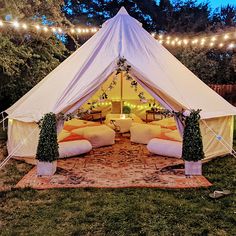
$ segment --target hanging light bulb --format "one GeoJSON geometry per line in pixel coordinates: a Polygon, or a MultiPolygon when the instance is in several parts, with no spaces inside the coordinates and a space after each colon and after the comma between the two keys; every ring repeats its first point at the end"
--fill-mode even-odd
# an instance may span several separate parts
{"type": "Polygon", "coordinates": [[[38,30],[40,30],[40,26],[39,25],[35,25],[35,28],[38,30]]]}
{"type": "Polygon", "coordinates": [[[0,27],[4,26],[3,25],[3,21],[1,19],[0,21],[0,27]]]}
{"type": "Polygon", "coordinates": [[[150,34],[152,35],[150,36],[155,37],[155,33],[154,32],[150,34]]]}
{"type": "Polygon", "coordinates": [[[224,35],[224,40],[225,40],[229,39],[229,35],[227,34],[224,35]]]}
{"type": "Polygon", "coordinates": [[[163,37],[162,33],[160,36],[159,34],[159,38],[162,39],[163,37]]]}
{"type": "Polygon", "coordinates": [[[77,32],[80,33],[83,31],[79,28],[77,28],[77,32]]]}
{"type": "Polygon", "coordinates": [[[59,33],[62,33],[62,29],[60,27],[57,29],[59,33]]]}
{"type": "Polygon", "coordinates": [[[235,46],[235,44],[234,43],[230,43],[228,47],[229,49],[233,49],[235,46]]]}
{"type": "Polygon", "coordinates": [[[45,26],[44,25],[43,30],[44,32],[48,32],[48,28],[45,26]]]}
{"type": "Polygon", "coordinates": [[[220,48],[224,46],[223,42],[222,44],[221,42],[219,45],[220,48]]]}
{"type": "Polygon", "coordinates": [[[72,34],[75,33],[75,29],[72,28],[70,31],[72,34]]]}
{"type": "Polygon", "coordinates": [[[208,45],[211,47],[215,46],[214,45],[214,42],[212,42],[208,45]]]}
{"type": "Polygon", "coordinates": [[[188,40],[186,39],[184,39],[183,42],[186,46],[188,44],[188,40]]]}
{"type": "Polygon", "coordinates": [[[56,28],[54,27],[51,28],[52,32],[56,33],[54,32],[56,32],[56,28]]]}
{"type": "Polygon", "coordinates": [[[13,25],[15,28],[19,28],[19,24],[16,20],[15,22],[14,20],[13,25]]]}
{"type": "Polygon", "coordinates": [[[211,39],[211,41],[214,41],[212,42],[216,41],[216,37],[213,36],[211,39]]]}
{"type": "Polygon", "coordinates": [[[22,25],[22,28],[26,30],[28,27],[24,22],[22,25]]]}

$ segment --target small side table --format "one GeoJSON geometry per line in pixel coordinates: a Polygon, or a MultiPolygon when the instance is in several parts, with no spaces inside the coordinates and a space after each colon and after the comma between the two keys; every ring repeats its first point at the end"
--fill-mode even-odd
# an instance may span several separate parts
{"type": "Polygon", "coordinates": [[[162,120],[163,116],[163,115],[161,110],[154,110],[156,111],[152,110],[146,110],[146,124],[148,121],[148,116],[151,115],[153,116],[153,120],[156,120],[156,115],[160,115],[162,120]]]}
{"type": "Polygon", "coordinates": [[[94,117],[99,116],[100,123],[102,124],[103,123],[102,116],[102,111],[96,110],[91,110],[89,114],[87,115],[86,116],[84,119],[89,120],[93,120],[94,121],[99,119],[94,117]]]}
{"type": "Polygon", "coordinates": [[[131,124],[132,126],[132,120],[133,122],[132,118],[112,118],[111,117],[110,122],[114,127],[116,132],[123,133],[129,132],[130,130],[131,124]]]}

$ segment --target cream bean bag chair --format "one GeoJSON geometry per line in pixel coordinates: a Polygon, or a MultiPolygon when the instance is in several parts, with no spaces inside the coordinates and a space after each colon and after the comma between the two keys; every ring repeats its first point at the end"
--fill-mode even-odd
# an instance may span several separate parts
{"type": "Polygon", "coordinates": [[[72,130],[71,132],[77,135],[82,137],[90,142],[94,148],[110,145],[114,144],[115,142],[115,131],[105,125],[98,125],[100,126],[88,127],[80,128],[72,130]]]}
{"type": "Polygon", "coordinates": [[[181,158],[182,154],[182,143],[177,141],[166,140],[154,138],[155,139],[152,139],[148,142],[147,149],[152,153],[162,156],[172,157],[181,158]]]}
{"type": "Polygon", "coordinates": [[[156,125],[142,124],[137,123],[133,123],[133,124],[130,129],[131,138],[131,142],[139,143],[142,144],[146,144],[152,139],[161,135],[161,127],[156,125]]]}
{"type": "Polygon", "coordinates": [[[86,153],[92,150],[92,146],[90,142],[86,140],[75,140],[77,141],[60,142],[59,145],[59,158],[70,157],[75,156],[86,153]]]}

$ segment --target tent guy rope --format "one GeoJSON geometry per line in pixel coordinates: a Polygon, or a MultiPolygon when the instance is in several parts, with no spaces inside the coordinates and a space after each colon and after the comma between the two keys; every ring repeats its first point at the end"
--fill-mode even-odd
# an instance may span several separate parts
{"type": "Polygon", "coordinates": [[[38,128],[36,128],[31,131],[33,132],[31,132],[20,142],[19,143],[10,153],[0,164],[0,169],[2,169],[11,158],[16,152],[17,151],[21,148],[26,141],[31,137],[36,130],[38,128]]]}

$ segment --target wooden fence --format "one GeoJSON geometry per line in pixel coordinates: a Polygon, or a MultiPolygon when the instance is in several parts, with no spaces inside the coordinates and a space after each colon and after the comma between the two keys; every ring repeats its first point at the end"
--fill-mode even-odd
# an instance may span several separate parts
{"type": "Polygon", "coordinates": [[[236,105],[236,84],[226,84],[222,85],[214,84],[209,84],[209,88],[210,87],[220,95],[230,102],[231,104],[236,105]]]}

